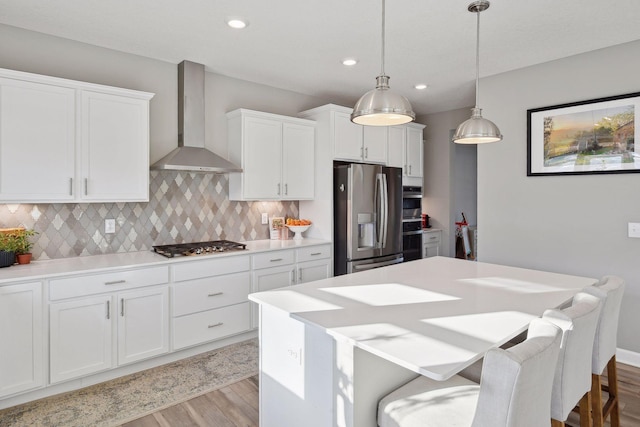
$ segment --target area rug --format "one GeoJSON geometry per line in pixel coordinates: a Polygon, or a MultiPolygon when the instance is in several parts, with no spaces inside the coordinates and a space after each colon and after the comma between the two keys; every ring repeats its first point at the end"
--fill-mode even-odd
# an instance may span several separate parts
{"type": "Polygon", "coordinates": [[[258,343],[256,338],[165,365],[140,372],[79,390],[58,395],[6,409],[0,411],[0,426],[5,427],[29,426],[56,427],[79,427],[90,426],[113,427],[156,411],[228,385],[256,374],[258,370],[258,343]]]}

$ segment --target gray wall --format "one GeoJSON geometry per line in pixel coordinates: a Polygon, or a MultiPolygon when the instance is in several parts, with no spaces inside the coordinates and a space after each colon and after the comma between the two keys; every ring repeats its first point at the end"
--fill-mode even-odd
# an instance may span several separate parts
{"type": "Polygon", "coordinates": [[[460,212],[464,212],[470,225],[476,225],[476,147],[453,144],[451,140],[451,131],[456,129],[458,125],[470,117],[470,107],[451,111],[432,114],[423,117],[421,123],[425,123],[424,136],[424,185],[423,211],[431,217],[431,226],[443,230],[442,254],[449,256],[455,256],[455,222],[463,220],[460,212]]]}
{"type": "Polygon", "coordinates": [[[640,91],[640,41],[637,41],[482,79],[482,104],[484,116],[495,122],[505,136],[502,142],[478,147],[478,208],[479,260],[595,277],[611,274],[621,275],[628,282],[622,309],[618,347],[640,353],[637,326],[640,322],[640,269],[638,265],[640,254],[640,239],[627,238],[627,222],[640,222],[640,174],[533,177],[526,177],[526,110],[534,108],[640,91]]]}

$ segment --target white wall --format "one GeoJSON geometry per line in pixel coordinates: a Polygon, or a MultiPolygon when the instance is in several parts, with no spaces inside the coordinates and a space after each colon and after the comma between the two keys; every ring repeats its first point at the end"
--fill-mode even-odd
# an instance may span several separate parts
{"type": "Polygon", "coordinates": [[[627,238],[627,222],[640,222],[640,174],[526,177],[526,122],[528,109],[640,91],[640,40],[482,79],[481,83],[482,93],[481,105],[485,117],[495,122],[505,136],[502,142],[478,147],[478,208],[479,260],[594,277],[612,274],[621,275],[628,282],[622,309],[618,339],[618,347],[640,353],[637,326],[640,322],[640,239],[627,238]]]}
{"type": "MultiPolygon", "coordinates": [[[[150,163],[155,162],[177,146],[177,64],[142,57],[0,24],[0,67],[40,74],[152,92],[156,94],[150,105],[150,163]]],[[[226,113],[237,108],[245,108],[292,116],[303,110],[326,104],[326,100],[232,78],[207,72],[205,77],[206,147],[222,156],[227,157],[226,113]]]]}
{"type": "Polygon", "coordinates": [[[455,256],[455,222],[463,220],[460,212],[464,212],[470,225],[476,225],[476,146],[460,146],[451,142],[451,131],[456,129],[458,125],[468,119],[471,113],[470,107],[456,110],[432,114],[420,118],[420,122],[426,125],[423,135],[425,140],[424,151],[424,158],[423,211],[431,217],[430,221],[432,226],[443,230],[442,253],[447,256],[455,256]]]}

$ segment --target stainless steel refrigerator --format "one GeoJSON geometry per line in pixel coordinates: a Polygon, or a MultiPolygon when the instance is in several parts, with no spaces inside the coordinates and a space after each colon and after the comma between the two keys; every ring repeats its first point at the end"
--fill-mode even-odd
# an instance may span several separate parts
{"type": "Polygon", "coordinates": [[[339,275],[372,269],[403,262],[402,245],[402,169],[377,165],[351,163],[347,164],[334,164],[334,275],[339,275]]]}

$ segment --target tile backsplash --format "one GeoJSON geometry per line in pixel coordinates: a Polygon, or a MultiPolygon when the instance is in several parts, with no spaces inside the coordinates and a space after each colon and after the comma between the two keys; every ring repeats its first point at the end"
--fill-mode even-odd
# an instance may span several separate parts
{"type": "Polygon", "coordinates": [[[24,226],[40,233],[33,238],[34,244],[32,251],[35,259],[49,259],[132,251],[151,250],[152,245],[224,239],[239,241],[269,239],[268,225],[261,225],[261,213],[266,212],[271,216],[298,216],[298,203],[293,201],[271,202],[246,202],[230,201],[228,197],[228,175],[222,175],[169,171],[150,171],[150,202],[138,203],[45,204],[0,204],[0,228],[24,226]],[[116,233],[104,234],[104,221],[111,218],[116,220],[116,233]]]}

